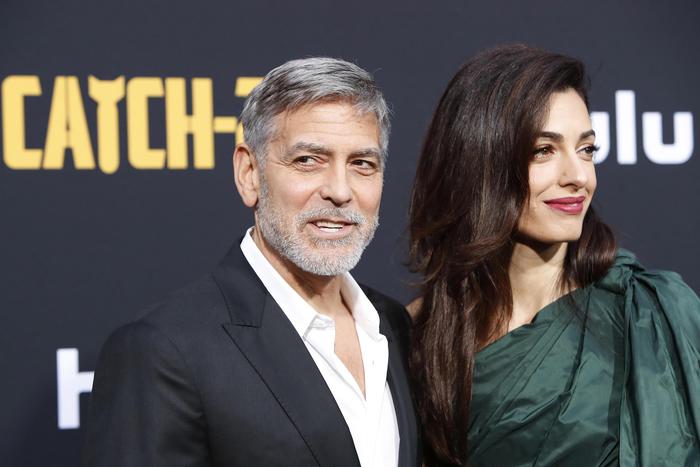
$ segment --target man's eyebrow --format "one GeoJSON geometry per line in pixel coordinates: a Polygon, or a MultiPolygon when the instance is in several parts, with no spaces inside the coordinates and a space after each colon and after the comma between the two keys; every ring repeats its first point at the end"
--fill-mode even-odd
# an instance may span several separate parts
{"type": "MultiPolygon", "coordinates": [[[[333,154],[333,150],[325,146],[315,143],[301,141],[296,143],[290,147],[285,156],[289,158],[300,152],[307,152],[312,154],[329,155],[333,154]]],[[[372,157],[381,158],[381,151],[375,147],[367,147],[369,148],[364,148],[353,151],[351,155],[354,157],[372,157]]]]}
{"type": "MultiPolygon", "coordinates": [[[[538,138],[540,137],[550,139],[557,142],[561,142],[563,139],[563,135],[559,133],[548,131],[543,131],[536,134],[538,138]]],[[[591,136],[595,136],[595,131],[591,129],[580,134],[579,140],[582,140],[591,136]]]]}
{"type": "Polygon", "coordinates": [[[359,157],[372,157],[381,158],[381,153],[379,149],[377,148],[371,147],[369,148],[365,148],[355,151],[352,152],[352,156],[359,157]]]}
{"type": "Polygon", "coordinates": [[[318,144],[314,143],[306,142],[302,141],[298,142],[291,146],[287,152],[287,156],[291,156],[298,152],[309,152],[315,154],[329,154],[332,152],[330,149],[318,144]]]}

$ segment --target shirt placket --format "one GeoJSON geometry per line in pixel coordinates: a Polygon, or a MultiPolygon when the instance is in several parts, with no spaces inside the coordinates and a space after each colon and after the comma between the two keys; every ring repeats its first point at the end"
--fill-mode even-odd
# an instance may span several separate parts
{"type": "MultiPolygon", "coordinates": [[[[334,351],[335,335],[335,327],[333,319],[319,314],[311,324],[307,337],[309,343],[325,362],[340,378],[344,384],[346,392],[352,399],[337,402],[349,408],[361,422],[363,428],[358,434],[360,438],[355,442],[362,445],[357,447],[357,452],[363,466],[367,466],[366,453],[372,451],[367,449],[368,443],[367,435],[368,421],[368,404],[357,383],[352,375],[334,351]]],[[[364,351],[361,344],[361,349],[364,367],[364,351]]],[[[368,391],[367,381],[365,381],[365,391],[368,391]]],[[[365,380],[367,377],[367,371],[365,371],[365,380]]]]}
{"type": "Polygon", "coordinates": [[[376,460],[378,443],[382,440],[379,432],[382,419],[382,406],[384,398],[388,357],[388,350],[386,339],[381,334],[373,338],[357,325],[357,331],[363,357],[363,366],[365,370],[365,386],[367,410],[367,415],[365,419],[365,441],[373,460],[376,460]]]}

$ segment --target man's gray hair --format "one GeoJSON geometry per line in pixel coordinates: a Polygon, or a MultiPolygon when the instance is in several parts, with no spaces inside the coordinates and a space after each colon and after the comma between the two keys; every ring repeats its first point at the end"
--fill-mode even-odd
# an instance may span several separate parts
{"type": "Polygon", "coordinates": [[[375,114],[378,121],[380,132],[379,140],[382,162],[386,159],[390,127],[389,110],[381,92],[370,74],[355,64],[339,59],[324,57],[315,57],[289,61],[269,72],[260,84],[255,87],[246,100],[241,116],[245,141],[252,150],[259,163],[263,165],[268,142],[276,130],[274,118],[285,111],[293,111],[305,105],[326,101],[346,101],[362,114],[370,112],[375,114]]]}

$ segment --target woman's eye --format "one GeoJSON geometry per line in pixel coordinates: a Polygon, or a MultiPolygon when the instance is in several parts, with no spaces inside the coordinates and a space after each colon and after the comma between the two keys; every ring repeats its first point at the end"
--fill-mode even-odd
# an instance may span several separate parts
{"type": "Polygon", "coordinates": [[[601,148],[598,146],[591,145],[584,148],[583,147],[583,152],[592,156],[593,155],[601,148]]]}
{"type": "Polygon", "coordinates": [[[537,148],[533,150],[533,160],[542,160],[547,159],[554,154],[554,148],[548,145],[537,148]]]}
{"type": "Polygon", "coordinates": [[[588,156],[592,158],[598,151],[599,150],[599,146],[593,145],[589,145],[583,148],[582,147],[582,151],[588,156]]]}

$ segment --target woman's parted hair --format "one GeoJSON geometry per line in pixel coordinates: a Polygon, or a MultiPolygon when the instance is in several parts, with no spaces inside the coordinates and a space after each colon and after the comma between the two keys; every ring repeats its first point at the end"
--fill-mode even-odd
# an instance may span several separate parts
{"type": "MultiPolygon", "coordinates": [[[[505,326],[512,312],[512,299],[508,268],[519,217],[528,199],[528,169],[537,135],[546,120],[550,95],[555,92],[574,89],[588,106],[584,65],[576,59],[525,45],[508,45],[482,52],[463,65],[451,80],[438,105],[424,141],[413,187],[410,212],[411,267],[424,275],[421,284],[422,302],[416,321],[410,363],[428,447],[428,456],[459,465],[466,465],[472,374],[476,352],[505,326]]],[[[609,228],[598,219],[590,207],[584,219],[581,239],[569,244],[562,282],[566,286],[584,286],[600,278],[613,262],[615,251],[615,240],[609,228]]]]}

